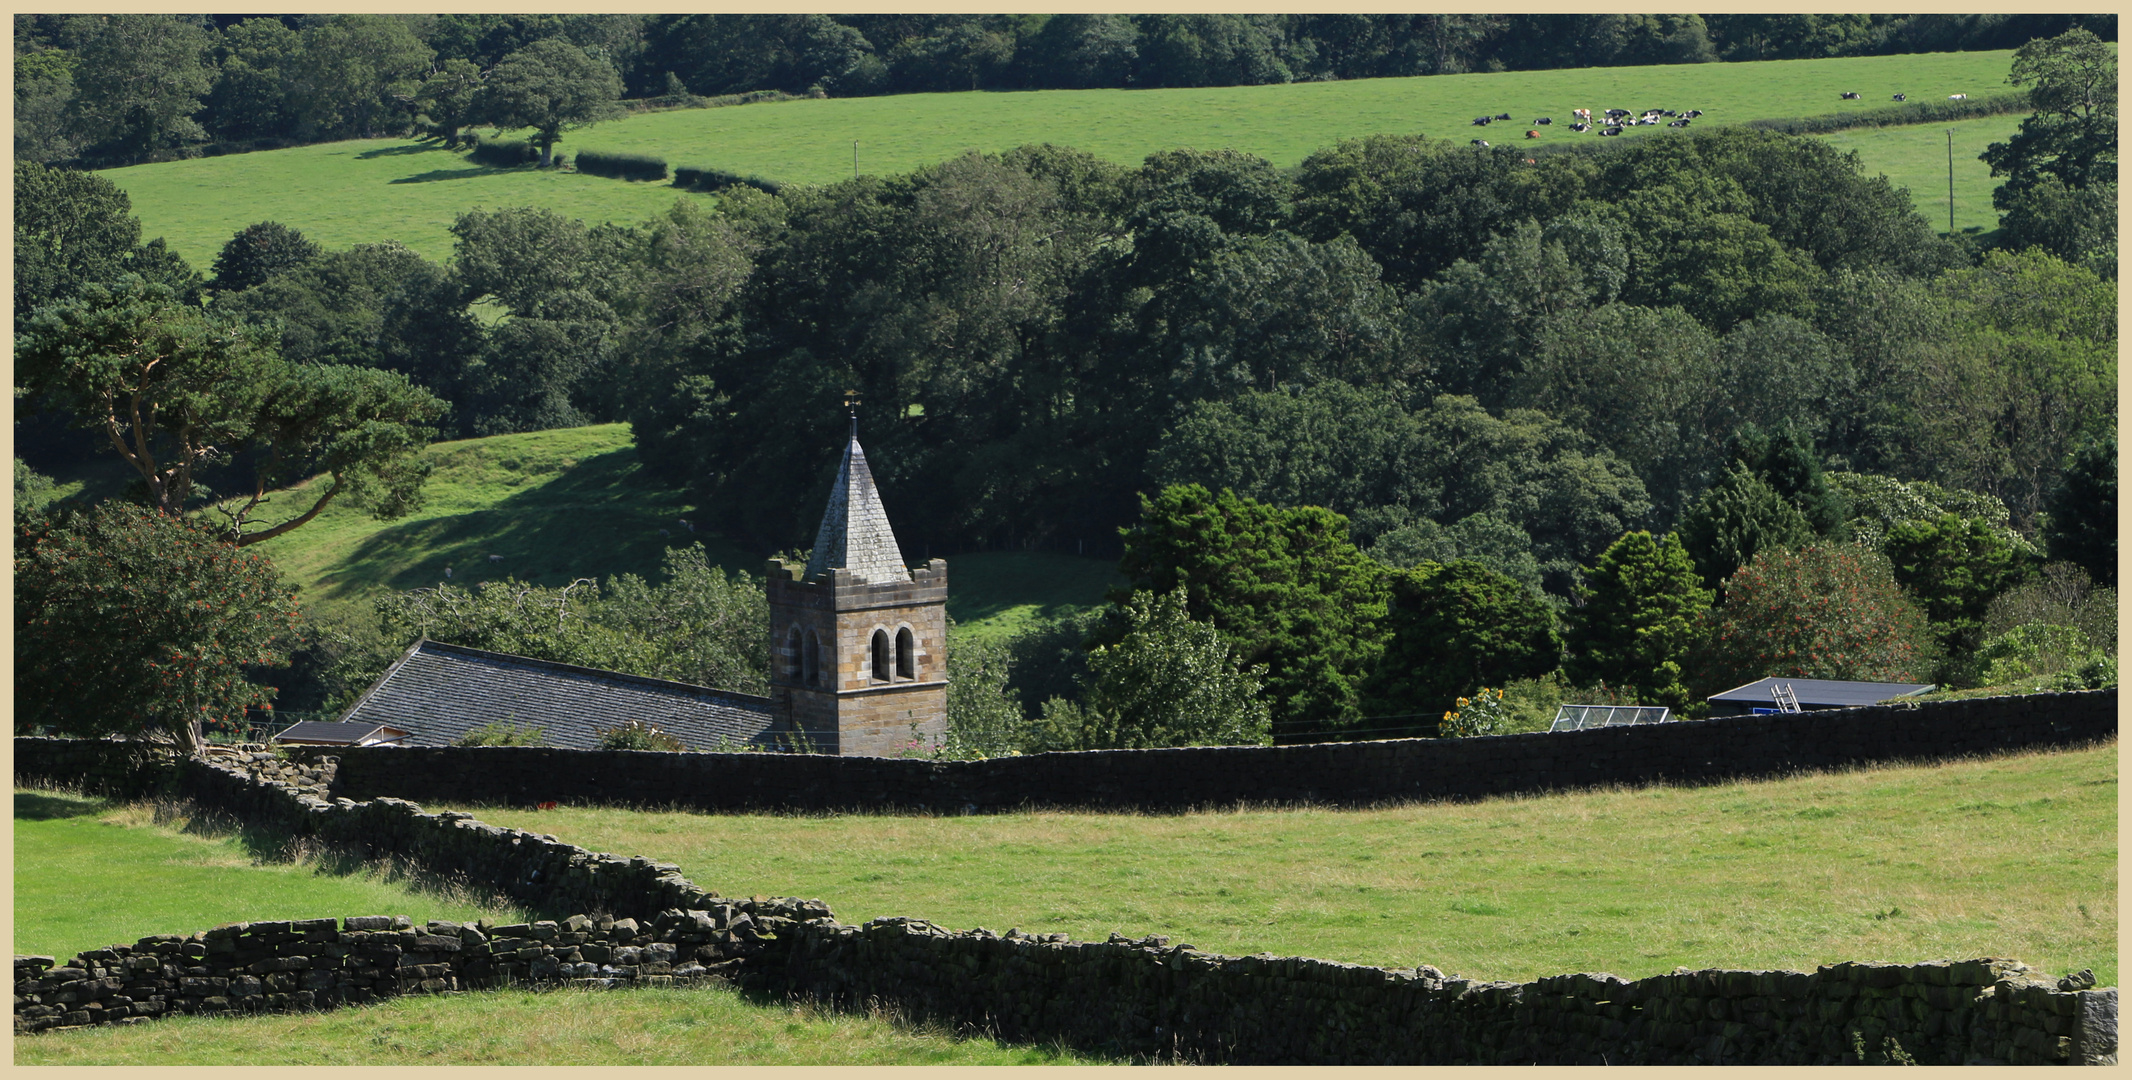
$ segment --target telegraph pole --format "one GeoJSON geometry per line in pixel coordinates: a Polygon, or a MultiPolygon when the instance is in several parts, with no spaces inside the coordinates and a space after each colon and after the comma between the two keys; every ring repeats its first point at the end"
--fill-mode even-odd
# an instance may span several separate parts
{"type": "Polygon", "coordinates": [[[1948,177],[1949,229],[1950,236],[1955,233],[1954,198],[1954,172],[1952,148],[1952,131],[1950,127],[1947,132],[1948,177]]]}
{"type": "Polygon", "coordinates": [[[859,176],[859,141],[855,139],[853,142],[853,173],[855,181],[859,176]]]}

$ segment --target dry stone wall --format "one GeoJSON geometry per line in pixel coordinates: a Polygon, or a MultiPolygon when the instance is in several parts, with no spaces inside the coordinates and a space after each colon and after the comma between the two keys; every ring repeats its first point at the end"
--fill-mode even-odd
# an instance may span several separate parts
{"type": "MultiPolygon", "coordinates": [[[[1469,981],[1431,968],[1387,969],[1297,957],[1211,955],[1160,937],[1093,942],[980,929],[957,933],[911,918],[842,925],[822,902],[792,898],[724,898],[687,880],[674,865],[589,851],[542,834],[487,825],[462,812],[428,813],[406,800],[325,798],[316,789],[334,783],[332,754],[296,768],[267,760],[168,763],[171,791],[254,822],[365,855],[397,857],[569,917],[508,926],[432,922],[417,930],[404,916],[256,922],[87,951],[61,966],[51,957],[16,957],[16,1031],[35,1032],[188,1013],[286,1011],[499,985],[610,987],[683,984],[722,977],[775,992],[852,1005],[879,1000],[969,1030],[1134,1056],[1215,1063],[1353,1064],[1631,1063],[2115,1063],[2116,990],[2095,988],[2086,973],[2053,982],[2011,960],[1987,959],[1907,965],[1837,964],[1807,972],[1689,971],[1631,981],[1604,974],[1559,975],[1527,983],[1469,981]]],[[[17,761],[59,762],[72,751],[17,739],[17,761]]]]}
{"type": "Polygon", "coordinates": [[[340,750],[335,795],[505,805],[542,802],[676,806],[708,810],[801,810],[910,809],[934,812],[991,812],[1038,806],[1155,810],[1254,803],[1366,804],[1405,799],[1469,799],[1506,794],[1664,781],[1699,783],[1898,760],[1929,760],[2090,742],[2116,737],[2116,690],[1976,699],[1472,739],[1421,739],[1263,747],[1202,747],[1044,754],[977,761],[812,756],[762,753],[690,754],[507,747],[465,748],[365,748],[340,750]]]}

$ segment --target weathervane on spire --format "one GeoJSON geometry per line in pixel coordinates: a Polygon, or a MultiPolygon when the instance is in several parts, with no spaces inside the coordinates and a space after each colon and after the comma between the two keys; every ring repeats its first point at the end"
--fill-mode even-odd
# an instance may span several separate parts
{"type": "Polygon", "coordinates": [[[857,428],[856,426],[857,408],[861,400],[858,393],[855,389],[847,389],[844,393],[844,403],[851,421],[851,436],[855,441],[857,428]]]}

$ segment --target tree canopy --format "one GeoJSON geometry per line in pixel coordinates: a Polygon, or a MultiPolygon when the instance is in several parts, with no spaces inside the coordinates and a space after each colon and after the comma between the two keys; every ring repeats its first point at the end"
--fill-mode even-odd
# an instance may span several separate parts
{"type": "Polygon", "coordinates": [[[42,727],[83,738],[114,734],[170,740],[188,753],[198,748],[209,725],[235,725],[250,708],[269,708],[274,691],[246,680],[246,667],[282,665],[300,617],[293,596],[264,556],[241,552],[208,528],[125,503],[110,501],[91,510],[19,520],[15,534],[16,731],[20,733],[42,727]]]}
{"type": "Polygon", "coordinates": [[[554,146],[565,131],[587,126],[618,115],[622,84],[612,65],[592,56],[567,41],[545,37],[504,58],[485,78],[471,108],[481,121],[503,128],[533,128],[533,141],[540,149],[540,167],[551,165],[554,146]]]}

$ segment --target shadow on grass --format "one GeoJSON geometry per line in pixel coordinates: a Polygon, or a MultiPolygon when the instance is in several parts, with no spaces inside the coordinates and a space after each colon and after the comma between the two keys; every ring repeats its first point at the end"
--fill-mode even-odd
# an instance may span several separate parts
{"type": "Polygon", "coordinates": [[[482,581],[509,578],[546,586],[558,586],[580,577],[604,578],[625,572],[655,579],[666,549],[702,542],[718,564],[759,573],[759,558],[707,532],[689,532],[677,523],[688,512],[685,493],[649,484],[632,448],[590,456],[547,482],[506,497],[488,509],[391,525],[363,538],[328,574],[318,593],[330,600],[366,593],[380,586],[396,590],[428,587],[445,580],[443,569],[453,567],[452,583],[470,587],[482,581]]]}
{"type": "Polygon", "coordinates": [[[396,185],[443,181],[472,179],[505,173],[514,170],[484,166],[472,166],[463,168],[432,170],[389,180],[387,184],[396,185]]]}
{"type": "Polygon", "coordinates": [[[412,143],[364,151],[355,155],[358,160],[368,160],[384,157],[405,156],[447,150],[441,143],[412,143]]]}
{"type": "Polygon", "coordinates": [[[450,904],[519,912],[537,918],[560,918],[579,913],[526,904],[476,884],[461,874],[437,872],[395,855],[382,856],[331,846],[272,825],[244,820],[228,813],[204,808],[185,800],[162,798],[152,803],[154,823],[208,840],[233,840],[257,864],[303,866],[320,876],[371,879],[450,904]]]}
{"type": "Polygon", "coordinates": [[[73,797],[17,791],[14,796],[14,819],[20,821],[40,821],[92,816],[108,808],[102,800],[83,797],[73,797]]]}

